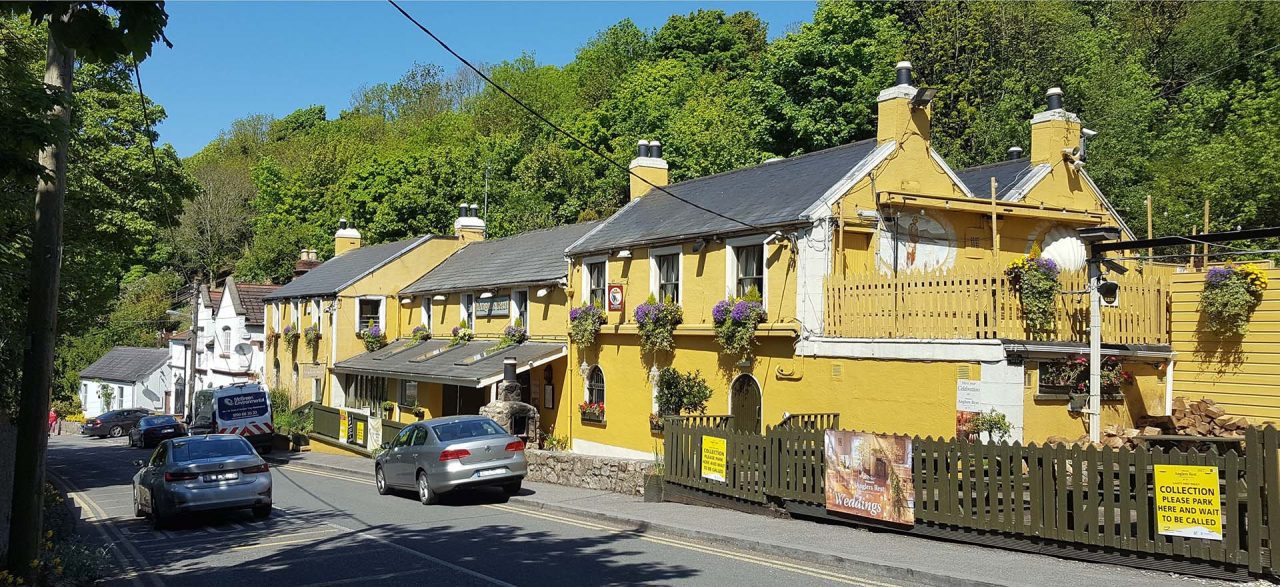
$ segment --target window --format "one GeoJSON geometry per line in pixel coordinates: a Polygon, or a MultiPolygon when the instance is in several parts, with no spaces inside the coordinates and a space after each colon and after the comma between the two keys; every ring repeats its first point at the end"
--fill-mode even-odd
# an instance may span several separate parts
{"type": "Polygon", "coordinates": [[[232,345],[231,338],[231,328],[228,326],[224,326],[221,330],[221,340],[223,353],[229,353],[232,345]]]}
{"type": "Polygon", "coordinates": [[[296,330],[301,328],[301,302],[295,300],[291,305],[291,321],[296,330]]]}
{"type": "Polygon", "coordinates": [[[423,326],[427,327],[429,333],[432,331],[432,301],[430,296],[424,295],[421,300],[421,322],[423,326]]]}
{"type": "Polygon", "coordinates": [[[375,408],[386,401],[387,384],[385,378],[359,375],[348,376],[349,403],[356,407],[366,407],[375,408]]]}
{"type": "Polygon", "coordinates": [[[151,457],[149,463],[150,466],[155,467],[160,467],[164,465],[167,457],[168,448],[166,444],[161,444],[155,451],[151,457]]]}
{"type": "Polygon", "coordinates": [[[507,435],[506,431],[494,421],[487,419],[470,419],[433,426],[432,429],[439,440],[445,442],[490,436],[507,435]]]}
{"type": "Polygon", "coordinates": [[[429,434],[426,428],[421,426],[414,426],[414,434],[411,443],[414,446],[422,446],[426,444],[429,434]]]}
{"type": "Polygon", "coordinates": [[[656,296],[661,303],[669,299],[679,304],[680,282],[680,253],[656,255],[655,260],[657,279],[657,287],[656,296]]]}
{"type": "Polygon", "coordinates": [[[605,401],[605,381],[603,373],[599,366],[593,366],[589,374],[587,385],[588,403],[599,403],[603,404],[605,401]]]}
{"type": "Polygon", "coordinates": [[[312,393],[313,399],[316,403],[323,404],[323,390],[320,378],[311,378],[312,386],[312,393]]]}
{"type": "Polygon", "coordinates": [[[597,303],[604,307],[606,300],[607,266],[605,261],[587,263],[589,301],[594,304],[597,303]]]}
{"type": "Polygon", "coordinates": [[[757,245],[737,246],[733,247],[736,263],[736,284],[735,295],[740,297],[746,295],[753,287],[757,293],[763,295],[764,289],[764,247],[762,243],[757,245]]]}
{"type": "Polygon", "coordinates": [[[474,303],[474,294],[461,294],[460,299],[460,312],[469,329],[474,329],[475,320],[474,303]]]}
{"type": "Polygon", "coordinates": [[[415,381],[400,380],[399,404],[406,406],[417,406],[418,383],[415,381]]]}
{"type": "Polygon", "coordinates": [[[357,330],[361,330],[368,329],[374,326],[378,327],[380,330],[384,330],[382,319],[382,309],[383,299],[380,298],[358,299],[357,326],[357,330]]]}
{"type": "Polygon", "coordinates": [[[408,445],[413,434],[417,427],[410,426],[403,429],[401,431],[397,436],[392,443],[392,447],[399,447],[408,445]]]}
{"type": "Polygon", "coordinates": [[[528,290],[513,290],[511,293],[511,321],[514,325],[518,319],[527,332],[529,329],[528,304],[528,290]]]}

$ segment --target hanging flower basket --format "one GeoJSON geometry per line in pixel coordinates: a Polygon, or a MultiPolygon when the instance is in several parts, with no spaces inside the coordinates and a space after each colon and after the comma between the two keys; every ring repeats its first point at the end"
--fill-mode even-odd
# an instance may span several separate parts
{"type": "MultiPolygon", "coordinates": [[[[1087,356],[1077,355],[1063,360],[1046,362],[1041,363],[1039,380],[1041,391],[1053,391],[1088,395],[1089,362],[1087,356]]],[[[1121,360],[1114,356],[1108,356],[1103,358],[1100,370],[1101,393],[1111,395],[1119,394],[1122,386],[1133,383],[1134,377],[1131,372],[1124,370],[1121,360]]]]}
{"type": "Polygon", "coordinates": [[[385,347],[388,343],[386,336],[380,327],[376,325],[371,326],[358,332],[357,335],[362,341],[367,351],[372,352],[385,347]]]}
{"type": "Polygon", "coordinates": [[[291,323],[283,329],[283,336],[287,349],[292,352],[292,351],[296,350],[297,344],[300,338],[301,334],[291,323]]]}
{"type": "Polygon", "coordinates": [[[314,354],[318,351],[321,335],[319,327],[316,324],[308,327],[304,330],[303,337],[307,348],[314,354]]]}
{"type": "Polygon", "coordinates": [[[452,329],[451,334],[452,338],[450,346],[456,346],[464,344],[473,340],[475,336],[475,334],[473,330],[467,327],[466,323],[463,322],[456,326],[452,329]]]}
{"type": "Polygon", "coordinates": [[[713,307],[712,315],[715,326],[716,340],[721,345],[723,353],[736,358],[742,362],[749,362],[753,357],[753,351],[757,343],[755,333],[756,327],[767,318],[759,294],[752,288],[744,297],[723,299],[713,307]]]}
{"type": "Polygon", "coordinates": [[[523,327],[523,319],[517,318],[515,324],[507,326],[504,330],[502,336],[492,350],[496,351],[517,345],[525,342],[528,338],[527,330],[523,327]]]}
{"type": "Polygon", "coordinates": [[[420,325],[414,328],[411,332],[411,339],[417,341],[426,341],[431,339],[431,335],[429,330],[426,326],[420,325]]]}
{"type": "Polygon", "coordinates": [[[582,349],[593,345],[602,325],[607,323],[607,316],[599,305],[593,304],[585,304],[579,307],[570,309],[570,328],[569,339],[582,349]]]}
{"type": "Polygon", "coordinates": [[[674,349],[674,329],[682,322],[683,316],[681,307],[669,298],[659,303],[654,296],[650,295],[647,301],[637,306],[634,312],[634,316],[637,323],[642,352],[647,353],[660,350],[669,352],[674,349]]]}
{"type": "Polygon", "coordinates": [[[588,422],[603,423],[605,420],[605,406],[603,402],[582,402],[579,406],[580,415],[583,422],[588,422]]]}
{"type": "Polygon", "coordinates": [[[1054,322],[1057,298],[1061,291],[1061,285],[1058,278],[1059,269],[1053,260],[1038,256],[1028,255],[1011,262],[1005,272],[1011,289],[1018,295],[1026,327],[1029,331],[1044,332],[1052,329],[1054,322]]]}
{"type": "Polygon", "coordinates": [[[268,348],[274,348],[278,343],[281,336],[279,332],[275,332],[274,330],[271,330],[266,334],[265,341],[268,348]]]}
{"type": "Polygon", "coordinates": [[[1206,274],[1204,287],[1201,294],[1201,310],[1209,330],[1221,336],[1230,337],[1242,336],[1247,330],[1250,317],[1261,301],[1268,284],[1267,275],[1256,265],[1251,263],[1237,266],[1233,265],[1211,268],[1206,274]]]}

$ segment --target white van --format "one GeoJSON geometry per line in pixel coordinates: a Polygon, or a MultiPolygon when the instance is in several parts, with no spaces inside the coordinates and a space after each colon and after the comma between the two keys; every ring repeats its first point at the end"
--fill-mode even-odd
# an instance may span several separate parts
{"type": "Polygon", "coordinates": [[[273,419],[268,390],[259,383],[239,383],[197,393],[195,404],[192,409],[196,416],[191,429],[193,435],[202,433],[233,434],[244,436],[259,452],[270,452],[274,432],[273,419]]]}

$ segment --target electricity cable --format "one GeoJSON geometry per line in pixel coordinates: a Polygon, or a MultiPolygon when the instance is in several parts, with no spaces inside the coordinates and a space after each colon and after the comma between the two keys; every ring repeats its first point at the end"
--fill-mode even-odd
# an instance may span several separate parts
{"type": "Polygon", "coordinates": [[[767,231],[767,229],[713,210],[677,195],[643,177],[553,122],[518,98],[504,87],[497,83],[479,68],[457,52],[444,41],[411,15],[394,0],[387,1],[408,20],[450,54],[487,83],[543,123],[588,151],[599,157],[609,164],[640,180],[652,188],[697,209],[754,230],[767,231]]]}

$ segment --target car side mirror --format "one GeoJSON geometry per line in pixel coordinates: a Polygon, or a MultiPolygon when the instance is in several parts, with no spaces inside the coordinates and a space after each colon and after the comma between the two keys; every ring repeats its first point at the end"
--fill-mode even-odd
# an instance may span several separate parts
{"type": "Polygon", "coordinates": [[[381,444],[380,448],[385,451],[389,449],[391,445],[385,442],[381,444]]]}
{"type": "Polygon", "coordinates": [[[142,468],[146,466],[143,460],[134,460],[133,463],[136,467],[141,468],[142,468]]]}

